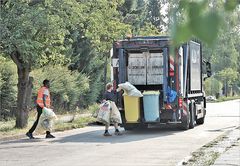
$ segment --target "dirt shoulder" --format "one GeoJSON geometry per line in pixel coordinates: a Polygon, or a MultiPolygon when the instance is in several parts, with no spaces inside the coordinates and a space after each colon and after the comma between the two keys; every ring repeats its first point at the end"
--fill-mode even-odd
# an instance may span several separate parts
{"type": "Polygon", "coordinates": [[[239,145],[240,140],[240,136],[239,134],[240,130],[240,126],[237,127],[231,130],[227,131],[223,134],[207,144],[202,147],[196,151],[191,154],[192,155],[185,158],[185,159],[178,164],[178,166],[200,166],[204,165],[205,166],[209,166],[213,164],[220,155],[224,153],[231,148],[235,146],[239,145]]]}

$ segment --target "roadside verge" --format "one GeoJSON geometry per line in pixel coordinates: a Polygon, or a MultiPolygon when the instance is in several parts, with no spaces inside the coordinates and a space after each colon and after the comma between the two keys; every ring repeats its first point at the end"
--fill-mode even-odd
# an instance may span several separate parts
{"type": "Polygon", "coordinates": [[[191,156],[189,156],[187,157],[177,164],[177,166],[203,166],[201,165],[208,166],[213,165],[216,160],[223,154],[230,149],[236,146],[239,146],[240,138],[240,126],[239,126],[227,131],[226,132],[207,144],[201,147],[201,148],[194,152],[192,152],[191,156]]]}

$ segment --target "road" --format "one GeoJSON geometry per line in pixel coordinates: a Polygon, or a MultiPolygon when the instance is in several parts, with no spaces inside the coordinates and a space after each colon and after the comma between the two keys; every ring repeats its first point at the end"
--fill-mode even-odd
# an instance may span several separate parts
{"type": "MultiPolygon", "coordinates": [[[[240,100],[236,100],[220,103],[208,103],[207,106],[208,110],[204,125],[197,126],[193,129],[183,131],[172,128],[153,128],[142,131],[123,131],[124,135],[120,136],[104,137],[102,135],[104,127],[102,126],[91,126],[83,128],[64,132],[54,133],[57,138],[53,139],[44,139],[44,136],[39,136],[39,139],[29,140],[25,138],[6,142],[0,142],[0,165],[3,166],[83,166],[165,166],[173,166],[180,162],[184,158],[190,155],[194,151],[211,141],[228,130],[240,125],[240,100]]],[[[109,131],[113,132],[113,128],[109,131]]]]}

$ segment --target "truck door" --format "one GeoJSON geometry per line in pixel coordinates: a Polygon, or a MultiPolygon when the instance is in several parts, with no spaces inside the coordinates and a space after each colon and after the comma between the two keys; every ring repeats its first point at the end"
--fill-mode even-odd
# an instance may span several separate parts
{"type": "Polygon", "coordinates": [[[163,53],[149,53],[147,57],[147,84],[150,85],[156,85],[163,84],[163,53]]]}
{"type": "Polygon", "coordinates": [[[128,57],[128,81],[134,85],[158,85],[163,84],[163,68],[164,70],[163,63],[163,53],[157,52],[159,53],[142,52],[144,53],[130,53],[128,57]]]}
{"type": "Polygon", "coordinates": [[[128,69],[127,67],[128,75],[128,80],[131,84],[136,85],[146,85],[146,54],[145,52],[143,53],[130,53],[128,59],[128,69]]]}

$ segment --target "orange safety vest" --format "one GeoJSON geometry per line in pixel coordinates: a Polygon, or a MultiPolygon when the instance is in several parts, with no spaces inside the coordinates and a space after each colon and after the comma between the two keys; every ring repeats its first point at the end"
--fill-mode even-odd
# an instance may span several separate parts
{"type": "MultiPolygon", "coordinates": [[[[41,87],[38,92],[37,101],[36,101],[38,105],[42,108],[44,107],[43,98],[43,94],[46,88],[47,89],[46,87],[45,87],[41,87]]],[[[50,92],[49,94],[46,98],[46,99],[45,103],[47,107],[50,107],[50,92]]]]}

